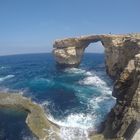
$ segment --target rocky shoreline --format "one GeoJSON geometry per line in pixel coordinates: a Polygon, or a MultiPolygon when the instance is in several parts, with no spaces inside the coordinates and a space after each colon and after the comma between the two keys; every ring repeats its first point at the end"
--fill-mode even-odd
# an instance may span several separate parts
{"type": "Polygon", "coordinates": [[[131,140],[131,139],[136,140],[140,139],[140,82],[140,34],[134,34],[114,35],[109,34],[105,35],[99,35],[83,36],[74,38],[70,38],[59,40],[54,41],[54,48],[53,53],[55,57],[56,61],[58,65],[66,67],[77,66],[80,64],[85,48],[91,43],[101,41],[101,42],[105,49],[105,58],[106,70],[109,76],[115,80],[114,88],[112,94],[117,99],[116,104],[108,115],[102,132],[96,135],[94,134],[89,138],[92,140],[111,140],[115,139],[116,140],[120,140],[124,139],[131,140]]]}
{"type": "Polygon", "coordinates": [[[36,137],[40,140],[48,140],[51,136],[52,140],[54,138],[58,140],[59,140],[59,136],[58,135],[59,131],[59,127],[53,123],[48,120],[44,111],[41,106],[33,102],[29,99],[19,94],[7,93],[0,93],[0,107],[3,108],[7,108],[16,109],[16,108],[24,111],[27,112],[26,124],[27,124],[29,128],[36,137]]]}
{"type": "MultiPolygon", "coordinates": [[[[80,63],[85,49],[89,44],[94,42],[101,41],[105,49],[105,58],[106,70],[110,77],[115,80],[115,82],[112,94],[117,99],[116,104],[108,115],[106,121],[104,122],[104,126],[102,130],[99,134],[92,134],[89,136],[90,140],[125,140],[123,139],[130,140],[139,140],[140,136],[140,34],[113,35],[109,34],[110,35],[97,35],[85,36],[74,38],[68,38],[63,40],[59,40],[55,41],[54,46],[53,54],[56,59],[57,64],[64,67],[78,66],[80,63]]],[[[60,127],[48,120],[44,111],[41,106],[33,102],[29,99],[18,94],[8,93],[0,93],[0,107],[5,108],[17,108],[27,112],[26,123],[35,136],[40,140],[44,140],[53,139],[60,140],[59,133],[59,128],[60,127]]]]}

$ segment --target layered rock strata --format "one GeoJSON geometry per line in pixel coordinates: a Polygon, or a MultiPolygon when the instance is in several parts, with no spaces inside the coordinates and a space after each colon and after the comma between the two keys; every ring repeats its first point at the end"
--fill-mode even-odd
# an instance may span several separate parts
{"type": "Polygon", "coordinates": [[[59,140],[59,136],[58,135],[59,131],[59,127],[48,120],[43,109],[38,104],[34,103],[29,99],[26,98],[21,95],[17,94],[0,93],[0,107],[5,108],[16,108],[27,112],[28,114],[26,120],[26,122],[28,126],[35,136],[40,140],[47,140],[51,138],[51,139],[55,139],[59,140]]]}
{"type": "Polygon", "coordinates": [[[140,34],[113,35],[109,34],[110,35],[101,35],[83,36],[75,38],[71,38],[60,40],[55,41],[53,53],[56,59],[56,62],[61,66],[67,66],[69,67],[74,66],[78,66],[80,63],[85,49],[89,44],[94,42],[101,41],[101,42],[105,49],[105,58],[106,70],[109,75],[116,80],[113,91],[113,96],[116,97],[116,104],[108,115],[102,133],[95,135],[90,136],[90,140],[100,140],[109,139],[120,140],[125,139],[130,140],[128,139],[139,140],[140,138],[140,34]]]}
{"type": "Polygon", "coordinates": [[[130,60],[128,64],[116,82],[114,86],[113,95],[117,100],[116,99],[117,103],[116,104],[109,114],[107,119],[103,133],[106,139],[107,138],[120,138],[122,137],[126,139],[132,139],[136,132],[139,131],[140,127],[140,54],[137,54],[134,59],[130,60]]]}

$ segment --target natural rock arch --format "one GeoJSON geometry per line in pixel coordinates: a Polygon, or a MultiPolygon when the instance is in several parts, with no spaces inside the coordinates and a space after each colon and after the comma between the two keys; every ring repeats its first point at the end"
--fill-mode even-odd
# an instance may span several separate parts
{"type": "Polygon", "coordinates": [[[138,34],[115,35],[114,35],[109,34],[105,35],[98,35],[84,36],[73,38],[69,38],[55,41],[53,45],[54,48],[53,53],[55,57],[57,64],[61,65],[59,66],[70,67],[75,67],[79,65],[84,52],[86,47],[91,43],[94,43],[100,41],[105,49],[105,58],[106,70],[108,74],[112,77],[116,77],[121,73],[124,68],[128,63],[128,61],[134,57],[140,51],[139,36],[138,34]]]}
{"type": "Polygon", "coordinates": [[[77,66],[80,62],[85,48],[92,42],[101,41],[105,49],[105,60],[107,73],[116,80],[114,85],[112,94],[116,99],[116,104],[108,115],[101,133],[97,135],[92,133],[90,137],[91,140],[100,139],[100,140],[115,139],[121,140],[124,139],[138,139],[140,134],[140,77],[140,34],[113,35],[108,35],[102,35],[84,36],[77,38],[71,38],[60,40],[55,41],[53,53],[56,59],[56,62],[61,66],[77,66]]]}

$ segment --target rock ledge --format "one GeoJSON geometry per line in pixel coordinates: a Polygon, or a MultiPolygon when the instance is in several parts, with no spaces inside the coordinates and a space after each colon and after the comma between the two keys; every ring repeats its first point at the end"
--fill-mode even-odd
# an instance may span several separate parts
{"type": "Polygon", "coordinates": [[[50,131],[52,132],[51,135],[52,140],[54,138],[56,138],[58,140],[59,140],[58,134],[59,130],[59,127],[48,120],[42,108],[38,104],[34,103],[29,99],[26,99],[28,98],[22,96],[22,95],[10,93],[0,93],[0,107],[5,108],[17,108],[27,112],[28,114],[26,120],[26,122],[28,126],[35,136],[41,140],[48,140],[50,136],[50,131]]]}

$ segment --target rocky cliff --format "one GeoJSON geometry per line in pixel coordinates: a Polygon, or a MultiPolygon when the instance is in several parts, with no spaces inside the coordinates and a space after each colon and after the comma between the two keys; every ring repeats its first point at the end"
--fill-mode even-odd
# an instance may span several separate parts
{"type": "Polygon", "coordinates": [[[94,135],[90,137],[92,140],[115,139],[133,139],[137,140],[140,139],[139,133],[140,127],[140,34],[113,35],[109,34],[110,35],[99,35],[83,36],[75,38],[71,38],[60,40],[55,41],[53,53],[56,59],[56,62],[61,66],[67,66],[69,67],[74,66],[78,66],[80,63],[85,49],[89,44],[94,42],[101,41],[101,42],[105,49],[105,57],[106,71],[115,81],[113,92],[113,96],[116,97],[116,104],[109,114],[105,122],[105,125],[101,134],[97,135],[94,135]]]}
{"type": "Polygon", "coordinates": [[[106,138],[118,138],[123,137],[127,139],[132,139],[132,138],[135,133],[140,127],[140,54],[136,55],[135,54],[135,58],[129,61],[123,72],[122,72],[120,76],[115,83],[113,92],[113,96],[116,97],[117,101],[117,102],[114,108],[113,108],[108,116],[105,126],[104,132],[103,133],[106,138]]]}

